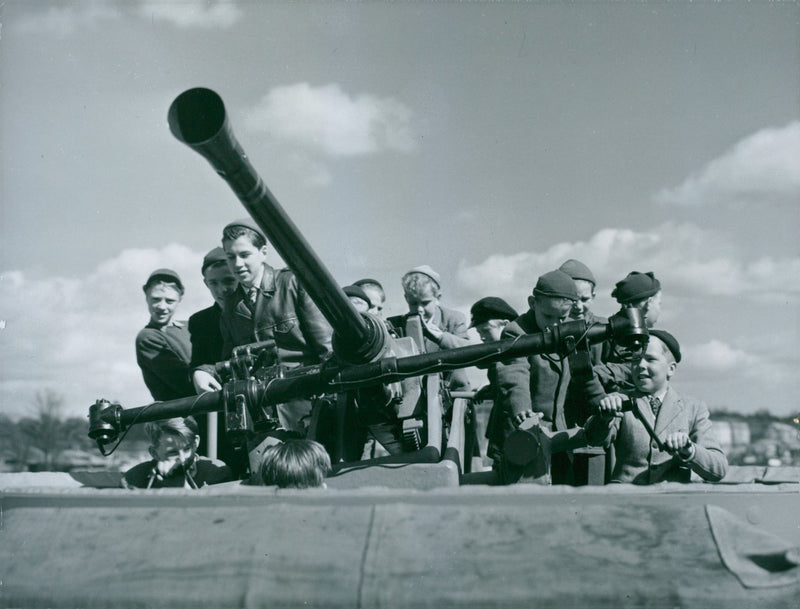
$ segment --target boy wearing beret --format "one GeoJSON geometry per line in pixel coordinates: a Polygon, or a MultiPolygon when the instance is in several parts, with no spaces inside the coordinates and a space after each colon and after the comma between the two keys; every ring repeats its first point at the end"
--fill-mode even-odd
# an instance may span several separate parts
{"type": "MultiPolygon", "coordinates": [[[[226,297],[221,316],[221,328],[223,340],[222,359],[229,359],[234,347],[274,338],[282,363],[292,365],[310,365],[320,363],[331,354],[332,329],[290,269],[275,269],[266,262],[267,248],[266,237],[250,217],[231,222],[223,230],[222,243],[229,268],[239,282],[238,287],[226,297]]],[[[277,407],[283,428],[300,432],[302,428],[301,420],[310,413],[310,401],[296,400],[277,407]]],[[[194,371],[194,383],[199,392],[220,389],[220,382],[211,366],[202,366],[194,371]]]]}
{"type": "Polygon", "coordinates": [[[152,272],[143,287],[150,316],[150,321],[137,335],[135,343],[137,362],[142,372],[144,380],[154,400],[163,401],[189,396],[194,393],[191,380],[189,367],[191,355],[190,337],[185,322],[174,321],[173,317],[176,309],[182,299],[184,288],[180,278],[176,272],[170,269],[161,268],[152,272]]]}
{"type": "Polygon", "coordinates": [[[706,481],[719,481],[726,475],[727,460],[713,432],[706,404],[690,398],[681,396],[671,385],[670,381],[681,359],[680,347],[674,336],[664,330],[651,330],[646,350],[636,355],[631,364],[631,373],[635,389],[627,393],[612,393],[601,398],[595,415],[588,420],[585,427],[588,443],[598,445],[615,445],[616,459],[611,482],[627,482],[637,484],[649,484],[664,481],[689,482],[692,470],[706,481]],[[632,410],[623,412],[626,400],[631,400],[632,410]]]}
{"type": "MultiPolygon", "coordinates": [[[[483,343],[496,341],[500,340],[503,332],[507,325],[518,317],[517,311],[501,298],[495,297],[484,297],[471,306],[471,320],[470,327],[474,327],[483,343]]],[[[498,398],[497,369],[497,363],[491,363],[486,366],[477,365],[487,369],[488,385],[480,389],[475,396],[475,402],[487,399],[492,401],[492,406],[488,420],[485,436],[488,440],[487,456],[493,460],[499,460],[502,454],[503,430],[501,411],[498,398]]]]}

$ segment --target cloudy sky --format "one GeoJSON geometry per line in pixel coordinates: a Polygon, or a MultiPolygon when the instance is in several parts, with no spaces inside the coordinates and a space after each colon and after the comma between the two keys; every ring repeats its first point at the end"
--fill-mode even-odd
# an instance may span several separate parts
{"type": "Polygon", "coordinates": [[[244,214],[242,206],[205,160],[172,138],[166,125],[167,107],[181,91],[198,85],[213,88],[224,98],[234,131],[263,178],[342,285],[369,275],[386,284],[391,312],[403,312],[399,278],[409,267],[429,263],[444,277],[444,304],[467,312],[472,302],[485,295],[500,295],[521,310],[537,277],[573,256],[589,264],[599,280],[597,314],[612,314],[612,285],[631,270],[654,271],[664,286],[664,312],[659,325],[678,336],[685,354],[674,384],[715,407],[789,415],[800,412],[800,248],[800,3],[393,3],[121,2],[4,0],[0,36],[0,410],[15,417],[30,411],[34,393],[47,386],[64,394],[70,414],[81,415],[100,396],[134,407],[150,401],[135,362],[133,338],[148,319],[141,286],[150,270],[164,265],[179,270],[189,288],[178,316],[184,318],[212,302],[199,277],[201,257],[218,242],[222,225],[244,214]]]}

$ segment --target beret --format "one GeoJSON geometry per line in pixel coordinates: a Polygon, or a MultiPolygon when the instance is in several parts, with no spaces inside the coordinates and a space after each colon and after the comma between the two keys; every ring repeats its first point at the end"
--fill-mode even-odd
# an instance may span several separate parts
{"type": "Polygon", "coordinates": [[[620,305],[650,297],[660,291],[661,285],[652,272],[643,273],[635,271],[630,273],[622,280],[616,283],[615,287],[611,294],[620,305]]]}
{"type": "Polygon", "coordinates": [[[220,247],[216,247],[210,251],[204,256],[200,274],[204,274],[206,269],[211,266],[223,262],[227,262],[227,258],[224,250],[220,247]]]}
{"type": "Polygon", "coordinates": [[[583,263],[575,259],[569,259],[562,264],[558,269],[570,276],[574,280],[582,280],[587,281],[596,286],[596,281],[594,276],[590,269],[583,263]]]}
{"type": "Polygon", "coordinates": [[[681,355],[679,343],[672,334],[664,330],[656,329],[651,329],[648,331],[650,336],[655,336],[665,344],[672,354],[677,364],[681,361],[681,355]]]}
{"type": "Polygon", "coordinates": [[[266,239],[264,232],[250,216],[238,219],[231,222],[224,227],[223,232],[229,228],[238,227],[242,227],[247,228],[254,231],[259,234],[266,239]]]}
{"type": "Polygon", "coordinates": [[[378,280],[370,278],[364,278],[354,281],[352,285],[357,286],[371,285],[375,285],[382,290],[384,289],[382,285],[378,280]]]}
{"type": "Polygon", "coordinates": [[[363,300],[371,307],[372,305],[367,294],[360,286],[356,285],[343,286],[343,290],[347,296],[351,297],[355,297],[359,298],[363,300]]]}
{"type": "Polygon", "coordinates": [[[419,273],[425,275],[429,277],[436,283],[437,287],[441,287],[441,282],[440,275],[435,271],[428,265],[422,265],[413,268],[405,274],[406,276],[412,273],[419,273]]]}
{"type": "Polygon", "coordinates": [[[564,298],[577,301],[578,297],[576,286],[572,278],[561,270],[554,270],[540,276],[533,291],[535,295],[539,295],[549,297],[564,298]]]}
{"type": "Polygon", "coordinates": [[[484,297],[471,306],[471,319],[470,328],[493,319],[505,319],[510,321],[516,319],[518,315],[517,311],[501,298],[495,297],[484,297]]]}
{"type": "Polygon", "coordinates": [[[152,272],[149,276],[142,289],[146,291],[151,284],[158,280],[164,280],[170,282],[174,282],[178,287],[181,294],[184,292],[184,286],[178,274],[173,270],[166,268],[160,268],[152,272]]]}

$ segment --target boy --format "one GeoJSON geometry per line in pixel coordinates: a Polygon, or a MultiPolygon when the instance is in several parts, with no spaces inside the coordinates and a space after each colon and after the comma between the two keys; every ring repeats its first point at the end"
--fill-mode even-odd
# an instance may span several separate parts
{"type": "Polygon", "coordinates": [[[672,388],[670,381],[681,358],[679,343],[669,332],[661,330],[650,330],[650,337],[645,352],[636,355],[631,365],[631,374],[636,391],[629,394],[612,393],[599,400],[598,414],[591,417],[585,426],[588,443],[597,445],[614,443],[616,451],[616,460],[611,482],[628,482],[636,484],[648,484],[664,481],[689,482],[691,469],[706,481],[720,481],[726,474],[727,460],[713,432],[706,404],[693,399],[682,397],[672,388]],[[622,412],[624,402],[632,399],[633,411],[622,412]]]}
{"type": "MultiPolygon", "coordinates": [[[[223,339],[222,359],[229,359],[234,347],[270,339],[275,340],[282,363],[292,365],[310,365],[319,363],[331,355],[332,329],[312,300],[299,284],[293,272],[288,269],[275,269],[266,263],[267,247],[266,237],[250,217],[231,222],[223,230],[222,243],[229,267],[240,284],[225,300],[221,317],[221,328],[223,339]]],[[[288,430],[302,431],[301,420],[310,414],[311,401],[300,399],[287,404],[278,404],[278,413],[282,426],[288,430]]],[[[198,392],[215,390],[219,385],[212,366],[202,366],[194,371],[194,383],[198,392]]]]}
{"type": "Polygon", "coordinates": [[[151,443],[149,451],[153,459],[135,466],[126,472],[122,479],[122,486],[126,488],[154,488],[175,487],[196,489],[206,485],[230,481],[233,477],[231,470],[226,466],[198,456],[196,452],[200,441],[197,424],[192,417],[145,423],[145,431],[151,443]]]}
{"type": "MultiPolygon", "coordinates": [[[[440,299],[442,294],[440,276],[429,265],[422,265],[409,270],[402,278],[402,284],[404,295],[409,311],[409,315],[419,315],[421,319],[425,345],[425,352],[430,352],[467,346],[471,343],[468,337],[466,318],[462,313],[440,306],[440,299]]],[[[442,375],[449,384],[449,388],[454,391],[469,390],[469,383],[464,369],[460,369],[442,375]]],[[[391,324],[402,336],[404,334],[407,315],[388,318],[391,324]]]]}
{"type": "Polygon", "coordinates": [[[357,285],[353,284],[343,288],[344,293],[347,295],[350,301],[354,306],[356,310],[360,313],[372,312],[373,306],[368,295],[364,289],[357,285]]]}
{"type": "Polygon", "coordinates": [[[226,298],[235,291],[238,283],[236,278],[228,267],[226,254],[221,247],[216,247],[207,253],[203,260],[201,271],[204,283],[209,290],[214,301],[213,305],[190,316],[188,324],[192,347],[191,368],[194,369],[203,364],[214,364],[222,360],[223,341],[220,326],[220,320],[223,306],[226,298]]]}
{"type": "MultiPolygon", "coordinates": [[[[471,306],[471,320],[470,327],[474,327],[483,343],[500,340],[503,331],[507,325],[518,317],[517,311],[502,299],[495,297],[485,297],[471,306]]],[[[489,384],[478,391],[474,398],[475,402],[487,399],[493,401],[487,424],[485,436],[488,440],[487,456],[493,460],[499,459],[501,455],[501,448],[503,441],[503,433],[500,410],[498,406],[497,363],[492,363],[486,366],[489,384]]]]}
{"type": "Polygon", "coordinates": [[[264,485],[282,488],[296,488],[301,489],[319,487],[325,487],[324,479],[331,471],[330,457],[322,445],[315,441],[304,439],[294,439],[268,447],[265,451],[260,470],[261,481],[264,485]]]}
{"type": "MultiPolygon", "coordinates": [[[[228,267],[226,254],[221,247],[216,247],[207,253],[202,262],[201,273],[205,284],[209,290],[214,301],[213,305],[190,316],[188,322],[192,351],[190,367],[192,370],[203,365],[212,365],[222,360],[223,341],[220,326],[220,320],[225,299],[236,289],[238,281],[228,267]]],[[[243,451],[236,451],[226,436],[224,426],[217,424],[217,455],[239,476],[246,470],[247,457],[243,451]]],[[[201,439],[201,446],[208,448],[208,416],[202,415],[198,421],[199,431],[201,439]]],[[[210,413],[210,416],[217,417],[217,413],[210,413]]],[[[201,450],[201,454],[208,455],[201,450]]]]}
{"type": "Polygon", "coordinates": [[[152,272],[143,287],[150,316],[150,321],[138,334],[135,341],[137,362],[142,371],[144,380],[154,400],[161,401],[184,397],[194,394],[190,374],[191,345],[189,333],[184,322],[173,321],[173,316],[178,305],[182,299],[184,287],[177,273],[170,269],[162,268],[152,272]]]}
{"type": "Polygon", "coordinates": [[[380,282],[374,279],[368,278],[363,278],[353,283],[353,285],[361,287],[367,295],[370,301],[370,307],[368,312],[374,314],[383,320],[383,311],[386,299],[385,291],[380,282]]]}

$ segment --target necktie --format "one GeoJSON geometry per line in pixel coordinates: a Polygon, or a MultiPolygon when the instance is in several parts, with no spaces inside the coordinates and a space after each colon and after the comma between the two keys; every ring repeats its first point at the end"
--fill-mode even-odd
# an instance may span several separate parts
{"type": "Polygon", "coordinates": [[[251,311],[255,309],[256,302],[258,293],[258,287],[255,286],[247,290],[247,303],[248,307],[251,311]]]}
{"type": "Polygon", "coordinates": [[[661,405],[661,400],[654,396],[649,396],[648,398],[654,417],[657,418],[658,416],[661,405]]]}

